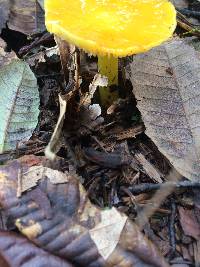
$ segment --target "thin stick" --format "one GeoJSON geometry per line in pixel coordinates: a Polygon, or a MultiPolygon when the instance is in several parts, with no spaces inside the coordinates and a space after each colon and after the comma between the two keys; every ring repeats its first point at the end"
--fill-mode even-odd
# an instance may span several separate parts
{"type": "Polygon", "coordinates": [[[174,184],[175,189],[193,188],[200,188],[200,182],[186,181],[181,181],[177,183],[176,182],[172,182],[160,183],[155,184],[151,183],[144,183],[137,185],[136,185],[129,187],[129,191],[130,189],[131,193],[136,194],[148,193],[149,192],[155,191],[162,188],[164,189],[166,187],[167,189],[169,185],[173,186],[174,184]]]}
{"type": "Polygon", "coordinates": [[[18,171],[17,187],[17,197],[20,198],[22,194],[22,171],[20,167],[18,171]]]}
{"type": "Polygon", "coordinates": [[[169,256],[174,257],[174,254],[176,250],[176,241],[175,226],[176,210],[176,205],[173,199],[171,199],[171,212],[169,222],[169,233],[170,239],[171,251],[171,255],[169,256]]]}
{"type": "Polygon", "coordinates": [[[182,176],[174,169],[173,169],[167,177],[167,180],[171,182],[167,183],[165,183],[165,186],[161,187],[160,190],[157,191],[152,198],[149,205],[146,205],[143,210],[139,213],[135,221],[138,226],[139,226],[142,231],[149,219],[159,207],[167,197],[168,196],[173,192],[176,187],[176,183],[180,180],[182,176]]]}

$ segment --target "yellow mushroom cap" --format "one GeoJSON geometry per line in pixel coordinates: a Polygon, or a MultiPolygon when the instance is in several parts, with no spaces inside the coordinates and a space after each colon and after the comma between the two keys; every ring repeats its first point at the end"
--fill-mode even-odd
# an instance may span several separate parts
{"type": "Polygon", "coordinates": [[[45,0],[46,24],[48,30],[53,33],[59,36],[65,40],[91,53],[103,55],[112,54],[113,56],[120,57],[144,52],[168,39],[174,32],[176,25],[176,14],[174,6],[167,0],[45,0]]]}

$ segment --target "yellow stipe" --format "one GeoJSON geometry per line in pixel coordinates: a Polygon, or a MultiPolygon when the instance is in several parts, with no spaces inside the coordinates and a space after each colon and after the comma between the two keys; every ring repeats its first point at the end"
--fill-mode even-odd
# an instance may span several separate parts
{"type": "Polygon", "coordinates": [[[112,85],[118,85],[118,58],[116,58],[112,56],[99,56],[98,59],[98,66],[100,74],[107,77],[108,79],[108,87],[103,87],[99,88],[100,101],[101,101],[102,106],[107,107],[115,101],[118,97],[118,91],[112,91],[112,88],[109,87],[112,85]]]}

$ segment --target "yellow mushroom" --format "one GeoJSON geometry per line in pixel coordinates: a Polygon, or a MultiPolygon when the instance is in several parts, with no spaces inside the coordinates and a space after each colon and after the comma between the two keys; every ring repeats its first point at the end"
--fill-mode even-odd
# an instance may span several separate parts
{"type": "MultiPolygon", "coordinates": [[[[144,52],[160,44],[172,35],[176,26],[176,14],[174,6],[167,0],[45,0],[46,24],[47,28],[50,32],[54,33],[65,40],[93,54],[98,54],[99,67],[100,73],[108,77],[109,85],[118,84],[118,57],[123,57],[144,52]]],[[[110,104],[114,96],[105,87],[101,92],[101,99],[104,104],[111,96],[110,104]]]]}

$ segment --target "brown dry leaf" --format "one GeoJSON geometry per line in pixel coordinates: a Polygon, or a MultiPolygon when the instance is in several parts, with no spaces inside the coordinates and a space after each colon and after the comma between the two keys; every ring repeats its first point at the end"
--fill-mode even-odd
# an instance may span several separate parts
{"type": "Polygon", "coordinates": [[[166,229],[164,227],[162,232],[159,231],[159,236],[156,235],[153,230],[151,230],[150,235],[151,240],[158,246],[163,256],[167,256],[170,252],[171,248],[170,243],[168,239],[168,232],[164,230],[166,229]],[[167,232],[166,234],[164,233],[167,232]]]}
{"type": "MultiPolygon", "coordinates": [[[[35,189],[22,194],[21,198],[17,198],[17,182],[19,171],[22,175],[29,172],[30,168],[42,166],[41,158],[33,157],[26,157],[13,161],[9,165],[0,167],[0,203],[9,217],[15,224],[22,233],[39,246],[49,252],[73,262],[77,266],[93,267],[96,266],[102,267],[113,266],[125,267],[132,266],[139,267],[143,266],[148,267],[165,267],[169,266],[162,257],[154,245],[143,236],[138,227],[134,224],[124,215],[120,213],[115,209],[107,210],[103,211],[92,205],[88,199],[86,193],[75,175],[67,178],[69,182],[62,184],[52,184],[49,179],[44,178],[40,180],[38,185],[35,189]],[[44,205],[42,200],[35,196],[39,195],[39,191],[47,204],[44,205]],[[33,192],[37,189],[37,193],[33,192]]],[[[53,171],[49,173],[53,180],[55,174],[53,171]]]]}
{"type": "Polygon", "coordinates": [[[67,172],[63,173],[56,170],[53,170],[47,167],[41,166],[34,166],[30,168],[29,168],[28,172],[22,174],[21,172],[18,176],[18,188],[17,195],[20,196],[21,196],[22,193],[34,187],[38,184],[39,180],[43,179],[45,177],[49,179],[52,184],[60,184],[68,182],[68,177],[71,175],[67,172]]]}
{"type": "Polygon", "coordinates": [[[0,38],[0,68],[2,68],[2,67],[7,65],[11,63],[13,59],[17,59],[17,57],[14,51],[8,52],[5,51],[6,45],[6,44],[3,39],[0,38]]]}
{"type": "Polygon", "coordinates": [[[2,29],[6,27],[6,23],[7,21],[9,16],[10,2],[6,0],[0,0],[0,34],[2,30],[2,29]]]}
{"type": "Polygon", "coordinates": [[[200,176],[200,107],[199,103],[200,99],[200,60],[196,51],[183,41],[178,39],[170,42],[151,50],[147,53],[139,55],[133,57],[133,61],[127,68],[128,75],[133,85],[133,91],[138,102],[138,107],[141,112],[146,128],[146,133],[153,141],[161,152],[165,155],[180,174],[192,180],[199,180],[200,176]]]}
{"type": "Polygon", "coordinates": [[[37,247],[25,238],[21,237],[18,235],[7,232],[0,231],[0,266],[3,267],[40,267],[44,266],[53,267],[73,267],[73,265],[53,255],[51,255],[43,250],[37,247]]]}
{"type": "Polygon", "coordinates": [[[36,0],[16,0],[18,1],[10,0],[0,0],[0,32],[5,26],[6,21],[7,21],[8,27],[13,30],[21,32],[28,35],[44,31],[45,30],[44,15],[44,11],[42,7],[42,0],[40,3],[36,0]]]}
{"type": "Polygon", "coordinates": [[[189,248],[185,245],[181,245],[181,255],[183,256],[184,260],[192,261],[192,258],[189,252],[189,248]]]}
{"type": "Polygon", "coordinates": [[[179,207],[178,210],[179,210],[180,220],[181,225],[183,230],[186,236],[187,235],[193,237],[194,239],[199,240],[200,236],[200,224],[198,222],[194,213],[194,210],[188,210],[181,207],[179,207]]]}
{"type": "Polygon", "coordinates": [[[183,8],[188,8],[188,2],[190,1],[186,0],[171,0],[171,1],[174,5],[175,7],[180,9],[183,8]]]}
{"type": "Polygon", "coordinates": [[[10,0],[10,13],[8,23],[8,27],[13,30],[22,32],[23,33],[28,35],[40,32],[43,32],[45,29],[44,15],[44,11],[41,6],[38,2],[37,0],[25,0],[27,1],[22,0],[18,0],[16,1],[10,0]]]}

